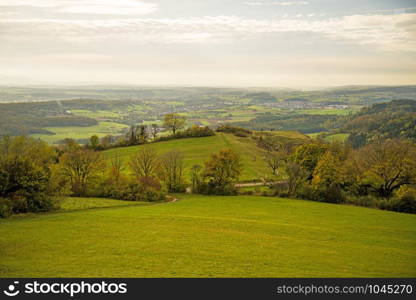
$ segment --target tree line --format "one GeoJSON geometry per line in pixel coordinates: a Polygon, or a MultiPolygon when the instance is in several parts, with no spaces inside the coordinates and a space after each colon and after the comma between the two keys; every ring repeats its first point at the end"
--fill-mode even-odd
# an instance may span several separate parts
{"type": "MultiPolygon", "coordinates": [[[[161,126],[157,124],[143,125],[132,125],[124,135],[117,136],[109,135],[102,137],[101,139],[96,135],[91,136],[89,140],[86,141],[85,147],[94,150],[104,150],[112,148],[122,147],[146,144],[152,142],[166,141],[171,139],[186,138],[211,136],[215,134],[213,130],[206,126],[192,126],[183,130],[181,130],[185,127],[186,121],[185,117],[175,113],[164,115],[164,120],[161,126]],[[170,134],[159,135],[163,130],[172,132],[170,134]]],[[[68,138],[60,142],[63,144],[68,143],[68,138]]]]}
{"type": "MultiPolygon", "coordinates": [[[[56,209],[62,196],[84,196],[105,197],[135,201],[165,201],[167,193],[177,193],[188,192],[218,195],[234,195],[239,192],[235,185],[243,169],[242,161],[237,152],[229,149],[224,149],[212,154],[202,165],[186,166],[184,153],[176,149],[163,153],[158,153],[151,144],[139,147],[137,153],[126,159],[116,154],[111,157],[104,157],[102,152],[88,146],[82,146],[70,139],[56,148],[41,141],[26,137],[2,137],[0,141],[0,216],[5,216],[15,213],[46,211],[56,209]]],[[[416,212],[416,146],[411,141],[402,139],[381,139],[355,150],[350,144],[337,142],[327,143],[317,140],[311,140],[301,144],[288,142],[272,135],[257,138],[248,130],[224,126],[219,131],[232,133],[241,138],[255,138],[256,143],[264,152],[264,160],[269,167],[271,180],[270,189],[264,195],[298,198],[335,203],[348,203],[404,212],[416,212]]],[[[183,130],[177,127],[171,138],[182,136],[183,132],[206,130],[194,127],[183,130]]]]}
{"type": "MultiPolygon", "coordinates": [[[[193,191],[203,193],[228,194],[236,193],[234,185],[241,171],[241,165],[239,156],[231,150],[223,150],[214,155],[202,166],[195,166],[187,170],[184,163],[185,159],[183,152],[173,150],[163,154],[157,153],[150,145],[141,147],[137,153],[127,160],[123,160],[118,154],[107,160],[100,151],[90,145],[82,146],[70,139],[56,148],[41,141],[26,137],[2,137],[0,143],[0,216],[6,216],[17,213],[49,211],[58,208],[59,200],[64,196],[83,196],[106,197],[134,201],[165,201],[167,193],[185,192],[189,184],[184,180],[186,172],[191,174],[193,191]]],[[[176,138],[203,133],[215,134],[210,128],[192,127],[179,132],[182,126],[176,119],[171,125],[172,136],[167,138],[176,138]]]]}
{"type": "Polygon", "coordinates": [[[416,148],[414,143],[408,140],[400,139],[393,139],[377,140],[358,149],[354,149],[349,143],[337,142],[326,143],[318,140],[294,147],[289,144],[282,144],[279,140],[269,137],[258,142],[266,151],[264,159],[270,169],[271,175],[277,182],[271,188],[275,195],[300,198],[318,201],[337,203],[347,203],[405,212],[416,212],[416,148]]]}

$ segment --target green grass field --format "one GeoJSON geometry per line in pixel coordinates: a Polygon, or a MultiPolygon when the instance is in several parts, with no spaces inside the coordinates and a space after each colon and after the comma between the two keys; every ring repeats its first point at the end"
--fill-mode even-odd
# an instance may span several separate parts
{"type": "Polygon", "coordinates": [[[404,214],[358,207],[276,198],[238,196],[232,197],[214,197],[190,195],[180,195],[180,201],[147,206],[121,206],[13,217],[0,221],[0,277],[416,277],[416,215],[404,214]]]}
{"type": "Polygon", "coordinates": [[[325,137],[325,140],[328,142],[334,142],[332,141],[339,142],[343,142],[348,139],[349,135],[348,133],[340,133],[336,134],[332,134],[325,137]]]}
{"type": "Polygon", "coordinates": [[[240,154],[243,166],[243,171],[240,180],[244,181],[248,181],[261,178],[267,176],[270,172],[263,160],[263,152],[255,145],[254,141],[248,138],[240,138],[230,134],[225,134],[219,133],[214,136],[208,137],[180,139],[155,143],[144,146],[135,146],[120,148],[116,148],[108,150],[103,153],[106,158],[110,159],[118,154],[127,164],[130,156],[135,155],[141,147],[151,147],[157,150],[161,154],[165,153],[172,150],[178,150],[183,152],[185,157],[186,175],[188,175],[191,167],[196,164],[203,165],[204,161],[208,160],[211,154],[227,148],[231,148],[240,154]]]}
{"type": "Polygon", "coordinates": [[[84,127],[48,127],[44,129],[56,133],[54,135],[36,134],[30,135],[35,138],[39,138],[44,141],[51,144],[63,139],[67,138],[78,139],[85,139],[89,138],[93,135],[97,135],[98,137],[102,137],[109,134],[116,135],[123,129],[128,127],[127,125],[111,122],[99,122],[99,124],[94,126],[84,127]]]}

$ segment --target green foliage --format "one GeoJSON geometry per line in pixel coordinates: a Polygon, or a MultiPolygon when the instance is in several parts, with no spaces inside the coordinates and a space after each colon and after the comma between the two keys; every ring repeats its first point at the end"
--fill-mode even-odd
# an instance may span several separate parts
{"type": "Polygon", "coordinates": [[[171,114],[166,114],[164,118],[164,122],[163,124],[165,128],[169,128],[172,132],[174,136],[178,130],[184,127],[186,120],[186,118],[185,117],[175,113],[169,113],[171,114]]]}
{"type": "Polygon", "coordinates": [[[406,185],[402,185],[397,191],[393,201],[394,201],[393,210],[401,212],[414,213],[416,213],[416,187],[411,187],[406,185]]]}
{"type": "Polygon", "coordinates": [[[24,137],[17,137],[15,138],[5,137],[0,139],[0,187],[1,209],[1,215],[6,216],[11,213],[16,213],[46,211],[53,209],[55,206],[55,200],[53,196],[58,193],[59,189],[53,190],[53,184],[51,174],[51,166],[55,159],[55,153],[52,148],[47,145],[43,142],[24,137]]]}
{"type": "Polygon", "coordinates": [[[416,178],[416,162],[414,158],[416,157],[416,149],[415,145],[408,141],[396,140],[386,140],[370,144],[356,152],[356,155],[351,157],[352,161],[351,166],[351,173],[356,173],[356,177],[359,185],[365,185],[375,192],[381,197],[387,198],[391,197],[394,191],[403,185],[415,183],[416,178]]]}
{"type": "Polygon", "coordinates": [[[234,184],[238,179],[241,173],[242,166],[239,155],[231,149],[221,150],[218,154],[212,154],[210,159],[205,163],[205,167],[203,175],[207,181],[207,185],[205,193],[214,194],[224,195],[235,194],[236,192],[234,184]]]}
{"type": "Polygon", "coordinates": [[[294,152],[291,156],[291,160],[296,163],[299,164],[302,168],[308,172],[308,178],[310,181],[313,177],[313,173],[320,159],[326,152],[328,148],[327,145],[319,143],[311,143],[305,144],[300,146],[296,148],[294,152]]]}
{"type": "Polygon", "coordinates": [[[224,125],[222,125],[218,127],[216,131],[219,132],[231,133],[239,137],[247,137],[251,135],[252,133],[252,131],[241,127],[232,126],[228,124],[224,125]]]}
{"type": "Polygon", "coordinates": [[[189,138],[202,137],[206,137],[215,135],[215,132],[207,126],[203,127],[197,126],[193,126],[185,130],[177,132],[174,134],[166,136],[159,137],[156,141],[166,141],[174,139],[189,138]]]}
{"type": "Polygon", "coordinates": [[[388,103],[380,103],[367,108],[363,108],[360,113],[344,118],[340,119],[342,124],[340,125],[341,129],[353,133],[349,139],[354,147],[359,147],[379,139],[409,139],[416,141],[416,100],[395,100],[388,103]]]}
{"type": "Polygon", "coordinates": [[[333,115],[321,115],[303,114],[293,113],[279,114],[265,113],[249,121],[243,122],[235,122],[231,125],[239,126],[247,128],[254,130],[295,130],[304,133],[311,133],[323,131],[327,130],[325,123],[331,120],[335,120],[337,117],[333,115]]]}

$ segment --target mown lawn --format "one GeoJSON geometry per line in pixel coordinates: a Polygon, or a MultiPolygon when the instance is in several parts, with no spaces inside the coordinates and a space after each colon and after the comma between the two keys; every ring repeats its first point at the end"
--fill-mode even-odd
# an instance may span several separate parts
{"type": "Polygon", "coordinates": [[[145,206],[122,206],[33,215],[0,220],[0,277],[416,277],[416,216],[365,208],[286,199],[242,196],[230,197],[214,197],[190,195],[179,195],[179,202],[145,206]]]}
{"type": "Polygon", "coordinates": [[[102,152],[108,160],[117,155],[121,157],[127,166],[130,157],[138,153],[141,147],[153,147],[160,155],[169,151],[176,150],[183,151],[186,170],[185,171],[185,177],[189,179],[189,171],[192,166],[198,164],[202,166],[210,158],[211,154],[215,153],[223,149],[230,148],[240,154],[242,162],[243,169],[240,180],[245,181],[249,181],[267,176],[271,173],[263,159],[263,151],[255,145],[254,141],[249,138],[240,138],[230,134],[225,134],[219,133],[214,136],[197,138],[178,139],[150,144],[143,146],[134,146],[112,149],[102,152]]]}

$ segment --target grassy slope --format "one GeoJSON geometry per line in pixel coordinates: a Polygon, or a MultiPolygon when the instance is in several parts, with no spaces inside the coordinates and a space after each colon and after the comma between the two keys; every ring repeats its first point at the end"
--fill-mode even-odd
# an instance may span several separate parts
{"type": "MultiPolygon", "coordinates": [[[[211,154],[217,152],[222,149],[230,148],[238,152],[241,156],[243,167],[243,171],[240,180],[247,181],[260,178],[270,173],[262,158],[262,152],[254,143],[250,138],[239,138],[229,134],[220,134],[209,137],[196,138],[180,139],[146,145],[145,147],[153,147],[161,154],[175,149],[183,152],[185,156],[185,164],[187,168],[186,173],[188,175],[190,167],[196,164],[203,165],[204,161],[208,160],[211,154]]],[[[130,156],[137,153],[141,146],[132,146],[128,147],[111,149],[104,152],[104,154],[108,159],[118,154],[127,163],[130,156]]]]}
{"type": "Polygon", "coordinates": [[[213,197],[188,195],[181,197],[183,201],[151,206],[131,206],[49,214],[0,220],[0,277],[228,277],[416,277],[416,216],[357,207],[284,199],[257,197],[213,197]]]}

